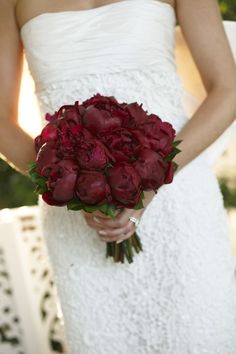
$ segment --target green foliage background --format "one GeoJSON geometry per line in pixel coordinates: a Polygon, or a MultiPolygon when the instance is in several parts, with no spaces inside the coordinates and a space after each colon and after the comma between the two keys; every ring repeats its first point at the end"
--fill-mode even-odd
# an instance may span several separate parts
{"type": "Polygon", "coordinates": [[[224,19],[225,20],[231,20],[236,21],[236,0],[220,0],[219,3],[221,12],[224,19]]]}
{"type": "MultiPolygon", "coordinates": [[[[15,171],[2,160],[0,158],[0,208],[13,207],[18,207],[24,205],[34,205],[37,201],[37,195],[33,192],[34,188],[28,177],[22,175],[15,171]]],[[[219,4],[223,18],[223,19],[228,20],[232,20],[236,21],[236,0],[219,0],[219,4]]],[[[220,185],[224,196],[226,206],[236,206],[236,191],[230,191],[227,185],[227,181],[221,181],[220,185]]]]}

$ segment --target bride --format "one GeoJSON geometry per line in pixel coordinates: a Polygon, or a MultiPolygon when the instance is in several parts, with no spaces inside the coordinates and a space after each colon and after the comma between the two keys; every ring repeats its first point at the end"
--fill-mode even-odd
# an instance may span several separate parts
{"type": "Polygon", "coordinates": [[[35,158],[33,141],[17,124],[19,90],[22,70],[23,48],[35,83],[37,97],[43,118],[46,112],[52,113],[62,105],[84,100],[97,93],[114,97],[121,102],[140,102],[148,112],[156,114],[173,125],[177,133],[177,140],[181,139],[181,152],[175,159],[179,166],[172,184],[162,186],[156,195],[150,192],[145,194],[145,208],[141,210],[124,209],[113,221],[98,212],[91,213],[67,211],[64,207],[50,207],[39,200],[42,224],[54,272],[65,323],[65,329],[71,354],[148,354],[236,354],[236,283],[233,272],[233,260],[228,233],[227,218],[219,185],[204,152],[231,124],[236,116],[236,70],[231,51],[222,25],[222,21],[216,0],[122,0],[114,2],[109,1],[51,0],[3,0],[0,5],[1,77],[1,109],[0,152],[10,164],[23,173],[27,173],[27,163],[35,158]],[[174,31],[177,20],[181,28],[199,71],[207,96],[189,121],[182,104],[183,90],[177,73],[174,51],[174,31]],[[130,237],[136,229],[145,250],[137,255],[132,264],[116,264],[104,257],[104,242],[121,241],[130,237]]]}

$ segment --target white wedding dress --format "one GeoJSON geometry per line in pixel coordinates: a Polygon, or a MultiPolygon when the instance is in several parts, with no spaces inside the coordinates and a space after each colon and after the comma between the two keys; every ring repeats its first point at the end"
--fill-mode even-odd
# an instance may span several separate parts
{"type": "MultiPolygon", "coordinates": [[[[236,354],[236,280],[234,276],[234,265],[228,230],[227,217],[218,183],[204,152],[182,169],[176,176],[172,184],[162,186],[144,212],[137,230],[142,242],[144,251],[135,256],[133,263],[115,264],[112,259],[105,259],[105,243],[99,240],[95,232],[87,225],[80,212],[67,211],[65,207],[51,207],[40,201],[44,233],[52,263],[64,318],[66,334],[71,354],[236,354]]],[[[177,132],[185,125],[188,119],[182,105],[182,85],[176,71],[174,51],[174,32],[176,21],[174,10],[169,4],[154,0],[125,0],[90,10],[44,13],[28,21],[20,30],[30,70],[35,81],[37,97],[43,114],[47,112],[52,113],[62,105],[84,100],[98,92],[104,95],[113,95],[121,102],[140,102],[148,112],[157,113],[162,119],[172,123],[177,132]]]]}

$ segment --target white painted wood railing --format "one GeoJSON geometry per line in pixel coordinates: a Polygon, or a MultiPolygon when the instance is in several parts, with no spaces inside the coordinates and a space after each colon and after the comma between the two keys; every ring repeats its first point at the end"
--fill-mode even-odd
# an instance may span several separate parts
{"type": "Polygon", "coordinates": [[[47,354],[66,353],[66,343],[63,330],[63,322],[53,280],[52,272],[48,258],[47,253],[38,218],[38,209],[36,205],[35,207],[25,207],[14,209],[3,209],[0,213],[0,309],[1,313],[0,318],[0,354],[47,354]]]}
{"type": "MultiPolygon", "coordinates": [[[[63,320],[54,284],[52,271],[48,257],[46,247],[40,226],[37,206],[31,207],[24,207],[13,209],[4,209],[0,211],[0,309],[1,313],[0,318],[0,354],[48,354],[67,353],[63,325],[63,320]]],[[[232,245],[236,252],[236,210],[232,208],[229,212],[229,219],[232,239],[232,245]]]]}

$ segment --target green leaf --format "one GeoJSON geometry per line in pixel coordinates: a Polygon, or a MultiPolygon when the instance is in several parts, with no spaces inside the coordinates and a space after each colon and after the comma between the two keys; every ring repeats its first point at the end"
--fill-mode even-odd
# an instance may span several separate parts
{"type": "Polygon", "coordinates": [[[174,161],[172,161],[172,162],[174,166],[174,172],[177,170],[179,165],[174,161]]]}
{"type": "Polygon", "coordinates": [[[98,210],[105,214],[105,215],[109,216],[113,218],[116,216],[116,209],[114,204],[105,204],[98,206],[98,210]]]}
{"type": "Polygon", "coordinates": [[[47,191],[48,191],[47,187],[45,184],[44,186],[42,185],[43,186],[37,185],[35,189],[35,192],[38,194],[42,194],[47,191]]]}
{"type": "Polygon", "coordinates": [[[36,169],[36,162],[34,161],[30,161],[28,164],[28,172],[30,172],[36,169]]]}
{"type": "Polygon", "coordinates": [[[175,140],[173,143],[174,148],[175,147],[179,145],[183,140],[175,140]]]}
{"type": "Polygon", "coordinates": [[[144,193],[141,194],[138,204],[134,207],[134,210],[136,210],[144,208],[143,201],[142,202],[143,197],[142,194],[144,195],[144,193]]]}
{"type": "Polygon", "coordinates": [[[105,214],[106,215],[113,217],[116,215],[116,209],[114,205],[112,204],[93,205],[90,205],[82,203],[79,199],[73,198],[72,200],[67,203],[67,209],[70,210],[79,210],[83,209],[85,211],[89,213],[91,213],[98,210],[105,214]]]}
{"type": "Polygon", "coordinates": [[[67,204],[67,210],[69,210],[78,211],[83,209],[83,207],[79,206],[80,205],[76,206],[68,206],[67,204]]]}
{"type": "Polygon", "coordinates": [[[75,199],[75,198],[73,199],[67,203],[67,210],[79,210],[83,209],[83,204],[79,199],[75,199]]]}
{"type": "Polygon", "coordinates": [[[100,211],[106,215],[108,215],[108,204],[104,204],[99,206],[98,207],[99,211],[100,211]]]}
{"type": "Polygon", "coordinates": [[[36,172],[35,173],[35,168],[32,162],[32,168],[30,172],[29,173],[30,177],[32,181],[35,185],[36,186],[34,191],[38,194],[41,194],[47,191],[48,189],[46,183],[47,179],[45,177],[41,176],[36,172]]]}
{"type": "Polygon", "coordinates": [[[97,210],[98,210],[98,206],[94,205],[83,205],[83,207],[82,207],[84,211],[89,212],[87,213],[91,213],[97,210]]]}
{"type": "Polygon", "coordinates": [[[173,160],[176,155],[180,152],[181,152],[181,150],[175,147],[174,147],[171,153],[164,158],[165,161],[169,161],[173,160]]]}

